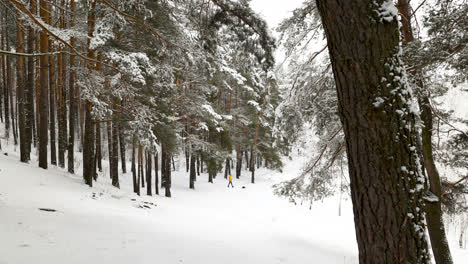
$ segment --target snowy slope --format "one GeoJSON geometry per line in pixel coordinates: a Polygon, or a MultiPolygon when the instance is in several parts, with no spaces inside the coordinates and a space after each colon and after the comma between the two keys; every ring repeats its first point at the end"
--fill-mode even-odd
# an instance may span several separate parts
{"type": "MultiPolygon", "coordinates": [[[[357,250],[354,233],[353,219],[350,202],[346,201],[342,210],[342,217],[338,217],[338,199],[331,198],[322,203],[315,203],[310,211],[306,206],[294,206],[283,199],[273,196],[270,185],[282,179],[280,174],[262,170],[258,171],[258,179],[255,185],[249,184],[246,171],[240,181],[234,181],[235,189],[226,189],[227,182],[218,176],[214,184],[208,184],[206,174],[198,178],[195,191],[188,189],[188,176],[183,172],[176,172],[173,178],[173,198],[138,196],[131,193],[130,175],[125,175],[122,180],[123,191],[110,187],[108,179],[101,176],[93,188],[84,185],[80,177],[55,168],[46,171],[35,167],[35,162],[30,165],[19,163],[17,156],[9,156],[0,155],[0,263],[111,263],[115,264],[134,263],[190,263],[194,264],[229,263],[244,264],[301,263],[357,263],[357,250]],[[41,211],[37,208],[52,208],[58,212],[41,211]],[[142,204],[151,208],[139,208],[142,204]]],[[[285,169],[290,176],[299,170],[298,162],[288,163],[285,169]]],[[[462,259],[468,259],[467,251],[456,251],[457,263],[465,263],[462,259]]]]}

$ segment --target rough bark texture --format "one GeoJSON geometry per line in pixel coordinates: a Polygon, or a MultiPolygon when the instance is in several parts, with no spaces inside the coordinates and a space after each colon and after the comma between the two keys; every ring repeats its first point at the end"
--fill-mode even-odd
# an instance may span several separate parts
{"type": "Polygon", "coordinates": [[[317,0],[317,5],[327,37],[330,56],[337,89],[339,104],[339,112],[346,140],[352,200],[360,263],[430,263],[424,232],[424,221],[422,196],[424,188],[424,180],[419,162],[419,155],[416,148],[417,142],[414,108],[411,104],[411,95],[399,55],[399,37],[397,16],[382,5],[384,1],[317,0]]]}

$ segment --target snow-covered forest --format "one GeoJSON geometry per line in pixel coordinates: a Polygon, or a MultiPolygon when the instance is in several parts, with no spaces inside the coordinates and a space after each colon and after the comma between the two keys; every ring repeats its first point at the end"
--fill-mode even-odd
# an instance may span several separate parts
{"type": "Polygon", "coordinates": [[[468,2],[464,0],[327,0],[281,1],[247,0],[0,0],[0,263],[244,263],[423,263],[468,263],[468,2]]]}

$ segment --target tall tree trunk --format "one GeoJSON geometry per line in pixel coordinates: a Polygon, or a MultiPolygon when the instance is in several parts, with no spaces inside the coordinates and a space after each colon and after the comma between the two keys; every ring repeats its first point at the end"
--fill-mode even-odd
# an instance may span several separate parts
{"type": "Polygon", "coordinates": [[[112,185],[118,188],[120,188],[119,182],[118,169],[118,157],[119,159],[118,150],[119,152],[118,145],[118,133],[119,135],[118,126],[118,121],[114,120],[113,122],[112,120],[112,158],[111,156],[112,162],[112,169],[111,167],[112,175],[112,185]]]}
{"type": "Polygon", "coordinates": [[[171,197],[171,164],[172,156],[170,152],[168,151],[167,150],[166,157],[166,162],[165,160],[166,167],[165,172],[166,174],[164,178],[165,178],[165,182],[164,186],[165,190],[165,196],[167,197],[171,197]]]}
{"type": "MultiPolygon", "coordinates": [[[[17,138],[15,128],[15,117],[13,93],[13,82],[11,68],[10,56],[6,56],[6,77],[8,93],[7,102],[9,98],[9,104],[10,108],[9,110],[10,116],[6,115],[6,119],[11,118],[10,128],[11,128],[14,140],[14,145],[17,145],[17,138]]],[[[10,50],[10,46],[8,37],[5,35],[6,50],[10,50]]],[[[5,20],[6,18],[5,25],[8,20],[7,18],[7,14],[5,14],[5,20]]],[[[8,133],[8,139],[9,137],[9,131],[8,133]]]]}
{"type": "MultiPolygon", "coordinates": [[[[92,181],[95,176],[95,126],[92,114],[93,105],[89,99],[85,99],[85,115],[83,141],[83,177],[87,185],[92,186],[92,181]]],[[[96,0],[91,0],[88,12],[88,29],[87,54],[90,59],[95,59],[95,50],[91,46],[91,40],[93,37],[95,26],[95,17],[96,0]]],[[[88,62],[88,71],[91,72],[95,70],[96,65],[88,62]]],[[[118,188],[118,180],[116,185],[113,179],[112,184],[118,188]]]]}
{"type": "MultiPolygon", "coordinates": [[[[58,81],[57,86],[58,116],[58,163],[59,167],[64,168],[65,166],[65,153],[67,146],[67,117],[66,96],[65,82],[66,72],[66,65],[65,56],[62,54],[58,54],[57,57],[58,81]]],[[[65,29],[65,11],[63,10],[60,13],[60,17],[59,21],[61,29],[65,29]]],[[[65,0],[61,0],[60,7],[63,9],[65,8],[65,0]]],[[[59,49],[63,50],[62,48],[59,49]]]]}
{"type": "Polygon", "coordinates": [[[227,179],[228,177],[229,174],[230,176],[230,162],[229,158],[226,158],[225,165],[225,173],[224,178],[227,179]]]}
{"type": "MultiPolygon", "coordinates": [[[[67,155],[68,159],[68,170],[70,173],[74,173],[74,155],[75,133],[75,125],[76,99],[75,82],[75,78],[76,74],[74,69],[75,65],[75,55],[70,54],[69,61],[70,68],[69,77],[69,114],[68,147],[67,155]]],[[[70,28],[73,28],[75,24],[74,20],[75,4],[75,0],[70,0],[70,28]]],[[[70,37],[70,46],[74,47],[76,41],[74,37],[70,37]]]]}
{"type": "MultiPolygon", "coordinates": [[[[50,129],[49,127],[50,139],[50,159],[52,165],[57,165],[56,140],[56,128],[55,130],[56,124],[55,105],[56,73],[55,60],[55,56],[49,56],[49,121],[50,129]]],[[[53,52],[54,48],[52,44],[52,40],[49,38],[48,44],[49,52],[53,52]]],[[[52,26],[52,21],[51,14],[49,14],[48,19],[49,19],[47,23],[52,26]]],[[[52,10],[49,11],[52,12],[52,10]]]]}
{"type": "Polygon", "coordinates": [[[136,138],[137,137],[133,136],[132,143],[132,153],[131,164],[131,168],[133,183],[133,191],[139,195],[139,185],[137,181],[137,177],[135,160],[136,150],[136,138]]]}
{"type": "Polygon", "coordinates": [[[96,165],[99,172],[102,172],[102,146],[101,133],[100,122],[96,122],[95,126],[96,130],[96,136],[95,134],[96,142],[96,151],[95,153],[96,165]]]}
{"type": "Polygon", "coordinates": [[[107,130],[107,134],[108,150],[109,171],[109,173],[111,180],[113,176],[113,172],[112,168],[115,166],[113,166],[113,162],[112,155],[113,157],[112,149],[113,151],[112,145],[113,147],[112,140],[112,121],[108,121],[106,126],[107,130]]]}
{"type": "MultiPolygon", "coordinates": [[[[34,127],[35,118],[34,117],[34,109],[35,73],[35,69],[34,60],[37,58],[29,57],[27,59],[27,79],[25,87],[25,142],[27,155],[27,159],[30,160],[31,147],[32,143],[34,127]]],[[[31,54],[34,53],[34,49],[35,43],[34,39],[35,37],[35,32],[31,26],[27,26],[27,52],[31,54]]],[[[34,15],[36,13],[36,9],[35,0],[30,1],[31,11],[34,15]]]]}
{"type": "MultiPolygon", "coordinates": [[[[9,85],[8,80],[9,78],[7,70],[8,60],[8,56],[2,55],[2,65],[3,87],[3,98],[5,130],[5,135],[6,139],[9,139],[10,130],[9,109],[9,97],[8,90],[9,92],[8,83],[9,85]]],[[[7,25],[7,9],[5,9],[4,15],[1,21],[3,25],[2,28],[1,46],[3,50],[8,50],[8,49],[5,44],[7,37],[6,33],[7,33],[6,29],[7,25]]]]}
{"type": "Polygon", "coordinates": [[[423,207],[424,177],[420,169],[419,156],[417,149],[418,141],[415,123],[416,117],[412,110],[411,90],[404,77],[404,67],[399,56],[399,44],[398,17],[391,1],[383,0],[370,1],[326,0],[317,0],[317,5],[325,31],[337,90],[339,105],[339,112],[346,140],[351,191],[360,263],[430,263],[425,233],[423,207]]]}
{"type": "Polygon", "coordinates": [[[146,151],[146,170],[147,188],[147,195],[152,196],[152,160],[152,156],[150,152],[148,151],[146,151]]]}
{"type": "Polygon", "coordinates": [[[158,179],[159,175],[158,177],[158,153],[156,153],[154,158],[155,166],[155,194],[158,195],[159,195],[159,188],[158,183],[159,185],[158,179]]]}
{"type": "Polygon", "coordinates": [[[118,122],[119,136],[119,142],[121,158],[121,165],[122,173],[127,173],[126,164],[126,157],[125,153],[126,149],[125,144],[125,134],[121,122],[118,122]]]}
{"type": "MultiPolygon", "coordinates": [[[[3,112],[5,116],[4,120],[5,124],[5,137],[8,139],[10,135],[10,121],[8,111],[8,88],[7,84],[6,63],[6,57],[5,55],[1,55],[1,59],[2,66],[1,64],[2,72],[2,79],[3,83],[2,88],[3,88],[2,92],[3,102],[3,112]]],[[[7,10],[6,8],[4,14],[0,14],[0,20],[2,23],[1,27],[2,33],[0,37],[1,41],[1,46],[0,46],[2,50],[6,50],[5,43],[6,34],[7,18],[7,10]]]]}
{"type": "Polygon", "coordinates": [[[197,151],[196,161],[197,169],[197,175],[200,176],[200,153],[201,152],[197,151]]]}
{"type": "MultiPolygon", "coordinates": [[[[92,111],[92,105],[88,100],[86,103],[85,129],[85,133],[83,155],[83,177],[87,185],[92,186],[92,182],[94,175],[94,170],[93,166],[95,166],[94,153],[95,149],[94,148],[95,141],[94,134],[95,130],[94,123],[91,111],[92,111]]],[[[113,178],[112,184],[118,188],[118,178],[116,184],[113,178]]]]}
{"type": "MultiPolygon", "coordinates": [[[[432,200],[426,203],[426,220],[434,258],[437,264],[451,264],[453,263],[445,231],[441,206],[441,186],[439,174],[433,158],[432,141],[433,117],[429,100],[429,94],[423,90],[425,89],[422,79],[422,74],[420,71],[410,72],[414,80],[416,85],[419,90],[418,95],[418,100],[421,111],[421,119],[424,125],[422,129],[422,150],[424,161],[424,166],[426,170],[429,181],[429,190],[438,198],[437,202],[432,200]]],[[[410,7],[409,0],[398,0],[398,10],[402,17],[401,23],[402,25],[400,29],[404,39],[404,44],[408,44],[414,40],[411,22],[410,7]]]]}
{"type": "Polygon", "coordinates": [[[144,175],[145,175],[144,164],[144,151],[142,145],[140,145],[139,148],[139,152],[141,163],[139,167],[141,178],[141,187],[144,188],[145,188],[145,183],[147,179],[146,179],[144,175]]]}
{"type": "MultiPolygon", "coordinates": [[[[142,165],[142,147],[140,144],[138,147],[138,190],[140,187],[140,181],[143,181],[143,177],[142,172],[143,172],[142,165]]],[[[145,185],[141,186],[144,187],[144,186],[145,185]]]]}
{"type": "MultiPolygon", "coordinates": [[[[49,56],[40,56],[40,79],[39,102],[39,118],[40,116],[39,125],[39,167],[47,169],[48,165],[48,159],[47,155],[48,151],[47,147],[48,143],[48,121],[49,103],[48,99],[49,93],[49,79],[48,81],[49,73],[49,56]]],[[[48,1],[44,0],[40,0],[40,6],[39,10],[40,16],[43,21],[49,21],[50,14],[48,1]]],[[[49,42],[48,34],[43,30],[41,30],[40,35],[40,53],[49,53],[48,41],[49,42]]]]}
{"type": "Polygon", "coordinates": [[[189,180],[190,178],[189,187],[191,189],[195,189],[196,170],[195,165],[196,167],[196,161],[194,153],[195,154],[192,150],[192,155],[190,157],[190,175],[189,180]]]}
{"type": "MultiPolygon", "coordinates": [[[[17,59],[17,90],[18,112],[19,133],[20,143],[20,162],[29,162],[29,154],[27,148],[27,143],[25,131],[26,127],[25,118],[25,94],[24,90],[25,84],[25,64],[24,57],[20,56],[17,59]]],[[[25,53],[25,39],[23,29],[23,22],[18,12],[17,17],[17,37],[16,39],[17,43],[16,48],[18,53],[25,53]]]]}
{"type": "Polygon", "coordinates": [[[238,145],[236,148],[236,178],[239,179],[241,175],[242,165],[242,151],[241,153],[240,149],[238,145]]]}
{"type": "MultiPolygon", "coordinates": [[[[55,60],[54,56],[50,56],[50,60],[49,87],[49,111],[50,137],[51,165],[57,165],[56,142],[55,118],[55,81],[56,77],[55,66],[55,60]]],[[[49,45],[51,48],[51,41],[49,41],[49,45]]]]}
{"type": "Polygon", "coordinates": [[[165,188],[166,176],[166,168],[167,170],[166,163],[166,147],[164,143],[161,143],[161,188],[165,188]]]}

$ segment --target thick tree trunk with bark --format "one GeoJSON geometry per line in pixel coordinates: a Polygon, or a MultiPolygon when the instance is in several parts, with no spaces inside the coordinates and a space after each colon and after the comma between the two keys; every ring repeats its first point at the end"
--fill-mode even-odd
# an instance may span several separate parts
{"type": "Polygon", "coordinates": [[[349,166],[351,190],[360,263],[430,263],[424,231],[423,199],[424,183],[417,146],[416,118],[410,90],[405,77],[404,68],[399,55],[399,36],[396,10],[391,1],[379,1],[317,0],[317,5],[324,26],[338,94],[339,112],[345,134],[349,166]]]}

